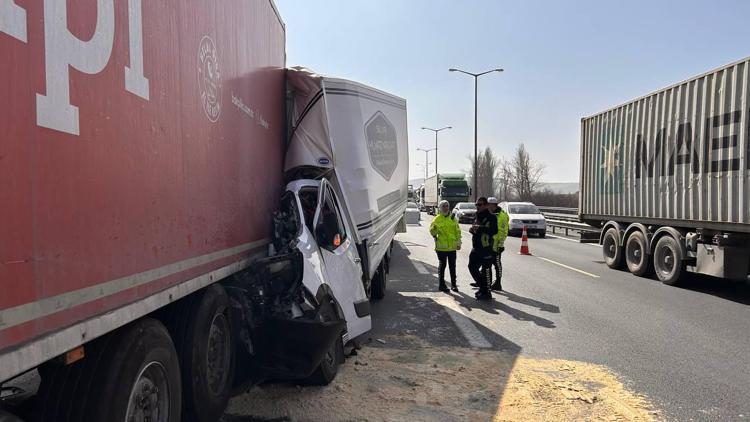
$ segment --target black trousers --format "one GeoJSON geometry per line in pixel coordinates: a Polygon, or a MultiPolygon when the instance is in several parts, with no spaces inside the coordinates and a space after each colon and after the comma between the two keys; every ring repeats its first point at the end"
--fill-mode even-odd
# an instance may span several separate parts
{"type": "Polygon", "coordinates": [[[448,263],[452,285],[456,285],[456,251],[436,251],[439,262],[439,282],[441,287],[445,285],[445,277],[446,262],[448,263]]]}
{"type": "Polygon", "coordinates": [[[471,275],[474,280],[479,286],[479,291],[488,291],[489,283],[491,275],[492,264],[494,260],[494,254],[474,249],[470,252],[468,268],[471,275]]]}
{"type": "Polygon", "coordinates": [[[501,256],[504,251],[504,247],[500,247],[499,250],[494,253],[494,259],[492,264],[495,270],[495,283],[499,286],[501,285],[502,275],[502,267],[501,256]]]}

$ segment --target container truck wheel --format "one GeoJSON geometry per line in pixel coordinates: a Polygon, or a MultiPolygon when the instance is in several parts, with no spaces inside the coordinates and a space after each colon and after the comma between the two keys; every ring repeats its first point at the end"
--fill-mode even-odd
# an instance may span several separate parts
{"type": "Polygon", "coordinates": [[[234,337],[232,329],[229,298],[224,289],[218,284],[213,284],[198,294],[182,311],[188,317],[185,324],[177,328],[177,343],[180,360],[184,394],[183,421],[212,422],[218,420],[226,408],[230,395],[234,377],[235,360],[234,337]]]}
{"type": "Polygon", "coordinates": [[[623,249],[618,240],[618,233],[616,228],[610,228],[605,232],[602,244],[603,257],[606,264],[609,268],[616,269],[621,269],[623,262],[623,249]]]}
{"type": "Polygon", "coordinates": [[[682,251],[676,239],[669,235],[665,235],[657,241],[654,253],[654,268],[657,276],[661,282],[667,285],[674,285],[678,284],[681,276],[685,269],[685,263],[683,257],[682,251]]]}
{"type": "Polygon", "coordinates": [[[626,239],[625,254],[625,260],[628,268],[631,273],[637,276],[645,276],[651,268],[651,264],[650,260],[651,256],[648,252],[645,235],[639,231],[635,231],[626,239]]]}
{"type": "Polygon", "coordinates": [[[387,284],[388,272],[386,266],[386,264],[382,261],[372,281],[371,292],[371,300],[381,300],[385,296],[387,284]]]}
{"type": "Polygon", "coordinates": [[[91,392],[95,397],[88,397],[91,413],[83,420],[94,421],[154,421],[177,422],[181,420],[181,389],[180,374],[177,355],[174,346],[167,330],[159,321],[151,318],[144,318],[116,333],[100,360],[100,370],[96,376],[91,392]]]}

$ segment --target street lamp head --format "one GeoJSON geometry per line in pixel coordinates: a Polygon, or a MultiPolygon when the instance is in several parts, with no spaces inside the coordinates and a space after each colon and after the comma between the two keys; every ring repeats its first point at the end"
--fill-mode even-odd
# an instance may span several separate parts
{"type": "Polygon", "coordinates": [[[449,72],[455,72],[459,70],[455,68],[451,68],[447,70],[449,70],[449,72]]]}
{"type": "Polygon", "coordinates": [[[498,69],[494,69],[494,71],[498,72],[502,72],[505,70],[501,68],[496,68],[498,69]]]}

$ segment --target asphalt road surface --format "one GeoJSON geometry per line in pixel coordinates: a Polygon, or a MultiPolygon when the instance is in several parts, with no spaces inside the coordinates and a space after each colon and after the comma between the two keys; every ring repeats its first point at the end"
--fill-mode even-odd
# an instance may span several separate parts
{"type": "Polygon", "coordinates": [[[372,338],[406,332],[420,336],[432,344],[497,349],[532,358],[559,358],[604,365],[620,376],[627,388],[648,397],[664,418],[671,420],[744,420],[750,417],[750,285],[691,275],[683,288],[665,286],[653,279],[635,277],[627,272],[611,270],[603,264],[600,247],[553,236],[529,239],[532,256],[519,256],[520,238],[508,238],[504,255],[503,293],[494,295],[493,302],[479,303],[474,300],[467,265],[471,242],[467,224],[462,226],[464,247],[458,255],[459,294],[437,293],[437,263],[428,229],[430,217],[423,214],[421,225],[409,225],[407,233],[398,235],[386,298],[374,305],[372,338]]]}

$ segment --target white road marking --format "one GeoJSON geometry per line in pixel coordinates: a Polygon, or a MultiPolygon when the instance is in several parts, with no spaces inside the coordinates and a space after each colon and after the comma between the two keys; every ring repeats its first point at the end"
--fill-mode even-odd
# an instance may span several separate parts
{"type": "Polygon", "coordinates": [[[417,292],[413,293],[401,292],[405,296],[429,298],[445,308],[449,316],[462,334],[471,346],[477,348],[493,348],[492,344],[488,341],[475,325],[471,318],[466,315],[465,311],[453,298],[442,293],[423,293],[417,292]]]}
{"type": "Polygon", "coordinates": [[[538,256],[536,257],[538,258],[551,263],[562,267],[594,278],[599,278],[599,276],[567,265],[561,263],[553,260],[538,256]]]}
{"type": "Polygon", "coordinates": [[[419,274],[427,275],[431,274],[430,273],[421,261],[412,260],[411,262],[419,274]]]}

